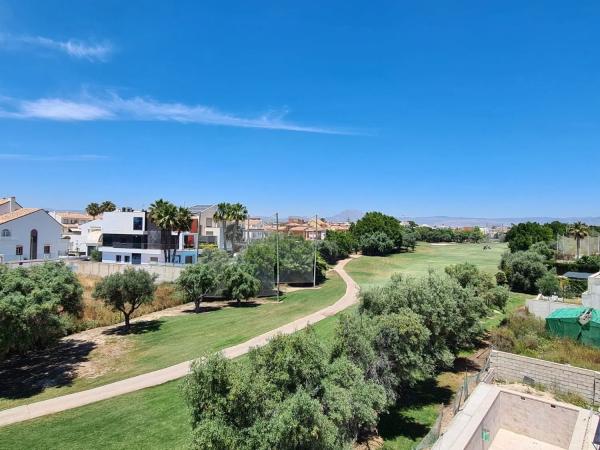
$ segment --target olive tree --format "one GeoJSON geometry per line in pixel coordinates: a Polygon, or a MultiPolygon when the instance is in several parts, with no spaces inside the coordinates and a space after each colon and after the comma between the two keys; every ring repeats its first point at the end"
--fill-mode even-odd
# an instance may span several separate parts
{"type": "Polygon", "coordinates": [[[247,300],[258,295],[260,291],[261,285],[260,281],[252,275],[240,264],[227,266],[223,275],[224,291],[226,298],[236,300],[239,306],[242,299],[247,300]]]}
{"type": "Polygon", "coordinates": [[[124,317],[126,330],[130,330],[130,317],[134,311],[144,304],[152,303],[154,297],[154,293],[156,288],[155,281],[157,276],[143,270],[136,270],[128,267],[124,272],[112,274],[104,278],[96,284],[93,294],[93,298],[102,300],[107,306],[122,313],[124,317]]]}
{"type": "Polygon", "coordinates": [[[203,264],[195,264],[186,268],[180,275],[177,281],[178,288],[187,302],[194,302],[196,313],[200,312],[200,306],[205,295],[214,290],[217,286],[218,276],[216,271],[211,265],[203,264]]]}

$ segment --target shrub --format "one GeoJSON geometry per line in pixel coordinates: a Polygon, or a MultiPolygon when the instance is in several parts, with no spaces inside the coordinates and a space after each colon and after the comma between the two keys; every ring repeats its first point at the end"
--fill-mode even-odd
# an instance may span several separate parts
{"type": "Polygon", "coordinates": [[[82,306],[82,288],[78,280],[71,270],[62,263],[49,262],[30,268],[9,269],[0,265],[0,360],[10,353],[22,353],[27,351],[46,347],[53,344],[73,327],[70,315],[81,316],[82,306]]]}
{"type": "Polygon", "coordinates": [[[362,248],[361,242],[368,236],[375,234],[384,234],[391,243],[390,245],[392,249],[399,249],[402,245],[402,227],[399,221],[394,217],[378,212],[368,212],[360,219],[355,223],[352,224],[350,230],[362,248]]]}
{"type": "Polygon", "coordinates": [[[477,295],[482,295],[486,292],[494,287],[494,281],[492,276],[479,270],[474,264],[466,262],[464,263],[448,266],[445,268],[445,272],[454,279],[464,288],[472,288],[477,295]]]}
{"type": "Polygon", "coordinates": [[[483,296],[487,303],[489,307],[495,308],[503,311],[509,299],[510,293],[507,287],[503,286],[497,286],[485,292],[483,296]]]}
{"type": "Polygon", "coordinates": [[[102,254],[99,250],[95,249],[93,249],[90,253],[90,259],[93,261],[97,262],[101,262],[102,260],[102,254]]]}
{"type": "Polygon", "coordinates": [[[560,292],[560,288],[561,288],[559,280],[554,271],[549,271],[536,281],[536,286],[541,294],[545,296],[556,295],[560,292]]]}
{"type": "Polygon", "coordinates": [[[491,331],[490,336],[490,340],[494,348],[502,351],[511,352],[514,350],[516,340],[513,332],[508,328],[504,327],[500,327],[491,331]]]}
{"type": "Polygon", "coordinates": [[[518,251],[514,253],[505,253],[502,258],[500,266],[506,274],[509,286],[513,291],[529,293],[537,293],[536,282],[547,273],[547,269],[544,263],[544,257],[538,253],[530,251],[518,251]]]}
{"type": "Polygon", "coordinates": [[[508,282],[506,275],[504,271],[498,271],[495,276],[497,285],[502,286],[506,285],[508,282]]]}
{"type": "Polygon", "coordinates": [[[359,240],[359,246],[364,255],[384,255],[390,253],[394,250],[394,243],[384,232],[374,232],[374,233],[362,235],[359,240]]]}

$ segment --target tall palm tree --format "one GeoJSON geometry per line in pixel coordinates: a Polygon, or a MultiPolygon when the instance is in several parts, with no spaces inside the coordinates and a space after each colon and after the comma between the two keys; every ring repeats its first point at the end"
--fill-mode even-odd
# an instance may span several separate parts
{"type": "Polygon", "coordinates": [[[176,206],[170,202],[160,199],[151,204],[149,211],[149,216],[152,221],[161,231],[161,246],[163,250],[164,256],[166,262],[171,262],[171,243],[172,231],[177,228],[177,214],[178,210],[176,206]]]}
{"type": "Polygon", "coordinates": [[[234,231],[232,235],[232,250],[235,251],[235,241],[236,236],[241,235],[239,223],[247,219],[248,217],[248,210],[243,204],[239,203],[234,204],[230,205],[230,220],[234,221],[234,231]]]}
{"type": "Polygon", "coordinates": [[[227,221],[230,220],[231,210],[231,203],[222,202],[222,203],[217,204],[217,209],[213,216],[213,219],[221,222],[220,233],[220,238],[222,243],[225,250],[227,250],[225,235],[225,230],[227,225],[227,221]]]}
{"type": "Polygon", "coordinates": [[[578,221],[571,225],[569,229],[569,235],[575,238],[577,247],[577,253],[576,258],[579,259],[580,257],[580,248],[581,240],[589,235],[589,227],[585,223],[578,221]]]}
{"type": "Polygon", "coordinates": [[[86,208],[86,212],[95,219],[95,217],[102,213],[100,205],[97,203],[93,202],[93,203],[88,204],[86,208]]]}
{"type": "Polygon", "coordinates": [[[111,201],[105,201],[100,204],[100,208],[103,213],[106,212],[111,212],[116,210],[116,205],[111,201]]]}
{"type": "MultiPolygon", "coordinates": [[[[176,213],[175,219],[176,225],[175,229],[177,232],[177,243],[179,243],[179,239],[182,232],[188,232],[191,228],[192,220],[192,216],[191,212],[188,208],[184,207],[178,207],[176,213]]],[[[176,247],[173,253],[173,259],[175,259],[177,248],[176,247]]]]}

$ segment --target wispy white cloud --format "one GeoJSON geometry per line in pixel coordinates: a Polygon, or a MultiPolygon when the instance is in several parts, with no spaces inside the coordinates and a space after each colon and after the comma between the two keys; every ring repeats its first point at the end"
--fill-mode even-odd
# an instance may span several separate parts
{"type": "Polygon", "coordinates": [[[108,159],[106,155],[90,154],[45,155],[26,154],[20,153],[0,153],[0,161],[15,161],[38,162],[81,162],[96,161],[108,159]]]}
{"type": "Polygon", "coordinates": [[[0,46],[6,48],[20,48],[24,47],[39,48],[62,52],[72,57],[80,59],[86,59],[90,61],[106,62],[114,50],[111,43],[107,41],[100,43],[95,43],[74,39],[62,41],[40,36],[0,34],[0,46]]]}
{"type": "Polygon", "coordinates": [[[249,128],[257,128],[315,133],[334,134],[354,134],[350,132],[329,128],[300,125],[285,120],[286,112],[276,113],[272,112],[251,118],[245,118],[233,114],[221,112],[213,108],[202,105],[188,105],[181,103],[162,103],[149,98],[136,97],[124,98],[112,92],[102,97],[86,96],[79,100],[74,100],[59,98],[43,98],[35,100],[20,100],[8,98],[0,98],[0,118],[25,119],[39,119],[59,121],[131,120],[136,121],[164,121],[249,128]]]}

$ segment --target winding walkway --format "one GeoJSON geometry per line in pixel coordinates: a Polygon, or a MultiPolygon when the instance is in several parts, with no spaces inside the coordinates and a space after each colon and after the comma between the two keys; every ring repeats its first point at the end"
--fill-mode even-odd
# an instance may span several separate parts
{"type": "MultiPolygon", "coordinates": [[[[52,414],[158,385],[181,378],[189,373],[192,361],[186,361],[175,365],[95,388],[17,407],[0,411],[0,427],[52,414]]],[[[334,315],[358,302],[358,286],[346,272],[344,268],[351,258],[338,262],[334,269],[346,283],[345,295],[332,305],[244,342],[221,351],[227,358],[233,358],[246,354],[251,348],[265,346],[270,339],[279,334],[289,334],[334,315]]]]}

